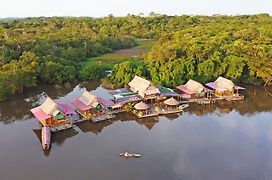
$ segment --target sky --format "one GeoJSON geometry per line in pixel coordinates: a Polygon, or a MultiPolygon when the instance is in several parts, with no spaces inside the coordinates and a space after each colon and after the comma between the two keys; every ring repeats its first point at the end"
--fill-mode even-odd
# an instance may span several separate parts
{"type": "Polygon", "coordinates": [[[82,16],[103,17],[112,14],[115,16],[124,16],[128,14],[133,14],[137,15],[140,13],[147,15],[151,12],[170,15],[210,15],[217,14],[228,15],[249,14],[268,13],[272,16],[272,0],[133,0],[81,0],[1,0],[0,7],[0,18],[9,17],[31,17],[44,16],[48,17],[53,16],[82,16]]]}

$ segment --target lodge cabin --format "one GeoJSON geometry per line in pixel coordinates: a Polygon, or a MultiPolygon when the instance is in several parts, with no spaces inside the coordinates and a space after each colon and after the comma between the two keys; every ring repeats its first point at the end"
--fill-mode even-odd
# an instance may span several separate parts
{"type": "Polygon", "coordinates": [[[137,103],[134,107],[134,109],[133,113],[139,118],[143,118],[157,116],[159,115],[158,112],[157,112],[148,105],[147,104],[143,102],[141,102],[137,103]]]}
{"type": "Polygon", "coordinates": [[[138,76],[135,76],[133,80],[128,84],[131,91],[138,94],[141,97],[146,101],[151,101],[156,100],[160,93],[159,89],[153,84],[149,81],[138,76]]]}
{"type": "Polygon", "coordinates": [[[121,93],[118,90],[120,90],[122,93],[123,91],[119,89],[117,90],[111,90],[105,89],[106,88],[99,86],[96,90],[92,91],[92,94],[96,96],[98,100],[103,106],[105,111],[107,111],[112,114],[117,114],[115,113],[123,112],[123,104],[117,101],[115,95],[121,93]],[[119,92],[116,92],[117,91],[119,92]]]}
{"type": "Polygon", "coordinates": [[[238,90],[239,91],[241,89],[246,89],[244,88],[236,85],[230,80],[225,78],[220,76],[221,77],[218,77],[216,81],[207,83],[205,85],[210,88],[214,91],[215,96],[225,99],[229,101],[230,100],[237,100],[244,99],[244,96],[239,94],[238,90]]]}
{"type": "Polygon", "coordinates": [[[99,99],[88,91],[85,91],[79,98],[72,100],[72,104],[76,107],[76,111],[85,118],[91,118],[92,115],[96,113],[102,112],[103,110],[102,106],[98,100],[99,99]]]}
{"type": "Polygon", "coordinates": [[[179,106],[180,104],[180,102],[173,97],[170,98],[164,101],[163,105],[164,103],[164,105],[160,111],[162,112],[159,114],[165,114],[178,113],[183,111],[183,108],[179,106]]]}
{"type": "Polygon", "coordinates": [[[194,99],[201,98],[210,97],[209,90],[208,90],[200,83],[194,80],[190,79],[186,84],[178,86],[175,88],[177,89],[182,92],[183,92],[182,97],[186,99],[194,99]]]}
{"type": "Polygon", "coordinates": [[[115,104],[113,100],[114,100],[114,97],[111,93],[110,95],[110,90],[106,89],[105,88],[100,86],[101,87],[99,87],[93,91],[91,93],[95,96],[96,96],[99,103],[101,104],[104,111],[108,111],[112,110],[112,106],[115,104]]]}
{"type": "Polygon", "coordinates": [[[173,90],[173,89],[159,85],[158,87],[157,85],[157,87],[160,92],[160,96],[156,99],[160,102],[161,102],[167,99],[167,98],[171,98],[171,97],[175,98],[179,101],[180,101],[182,97],[181,94],[178,93],[173,90]]]}
{"type": "Polygon", "coordinates": [[[51,128],[61,125],[69,124],[71,122],[67,121],[67,119],[65,113],[66,111],[61,109],[60,105],[59,105],[54,101],[50,98],[48,97],[43,104],[35,108],[31,109],[31,111],[38,121],[44,126],[53,127],[51,128]]]}
{"type": "Polygon", "coordinates": [[[59,105],[60,109],[60,111],[64,114],[65,118],[71,122],[71,123],[75,123],[79,120],[79,116],[77,112],[72,109],[68,104],[61,102],[56,103],[59,105]]]}
{"type": "Polygon", "coordinates": [[[110,110],[112,110],[114,112],[122,112],[125,105],[129,103],[135,103],[139,102],[143,100],[143,98],[141,97],[136,93],[129,90],[125,88],[119,88],[121,89],[111,90],[107,91],[113,96],[112,102],[113,100],[114,104],[110,106],[110,110]]]}

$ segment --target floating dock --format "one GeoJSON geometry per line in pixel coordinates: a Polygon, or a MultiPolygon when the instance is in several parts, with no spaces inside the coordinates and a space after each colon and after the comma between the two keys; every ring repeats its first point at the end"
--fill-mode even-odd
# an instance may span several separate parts
{"type": "Polygon", "coordinates": [[[50,127],[51,132],[54,132],[52,133],[64,130],[69,129],[73,127],[73,124],[62,124],[64,125],[59,125],[55,127],[50,127]]]}

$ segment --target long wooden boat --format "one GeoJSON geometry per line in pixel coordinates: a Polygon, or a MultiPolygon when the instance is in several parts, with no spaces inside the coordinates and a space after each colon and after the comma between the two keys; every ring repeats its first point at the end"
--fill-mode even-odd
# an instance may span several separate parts
{"type": "Polygon", "coordinates": [[[119,156],[122,156],[126,158],[132,158],[130,157],[135,158],[139,158],[142,156],[140,154],[132,153],[124,152],[119,154],[121,155],[119,156]]]}
{"type": "Polygon", "coordinates": [[[51,142],[51,132],[49,127],[47,126],[43,126],[45,127],[42,127],[41,135],[42,145],[43,149],[45,150],[49,150],[51,142]]]}

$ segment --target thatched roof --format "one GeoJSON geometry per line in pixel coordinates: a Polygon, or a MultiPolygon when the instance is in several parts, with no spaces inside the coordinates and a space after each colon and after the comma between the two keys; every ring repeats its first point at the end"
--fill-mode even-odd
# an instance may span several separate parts
{"type": "Polygon", "coordinates": [[[55,103],[52,99],[48,97],[45,101],[40,107],[44,113],[45,112],[48,115],[56,116],[59,112],[57,103],[55,103]]]}
{"type": "Polygon", "coordinates": [[[225,88],[230,90],[231,89],[235,86],[233,82],[231,80],[224,78],[220,76],[219,76],[216,81],[213,82],[217,85],[217,86],[225,88]]]}
{"type": "Polygon", "coordinates": [[[173,98],[170,98],[164,101],[165,104],[168,105],[174,106],[175,105],[179,105],[180,103],[180,102],[176,100],[176,99],[172,97],[173,98]]]}
{"type": "Polygon", "coordinates": [[[148,87],[147,90],[146,90],[143,92],[147,95],[158,94],[161,92],[159,90],[156,86],[152,85],[148,87]]]}
{"type": "Polygon", "coordinates": [[[141,103],[138,103],[134,106],[136,110],[145,110],[149,109],[149,106],[143,102],[139,102],[141,103]]]}
{"type": "Polygon", "coordinates": [[[188,89],[192,91],[199,92],[203,91],[204,87],[201,83],[198,82],[191,79],[184,85],[188,88],[188,89]]]}
{"type": "Polygon", "coordinates": [[[148,88],[151,84],[151,82],[149,82],[149,81],[138,76],[135,76],[133,80],[131,82],[130,81],[128,85],[129,85],[131,90],[134,92],[142,92],[148,89],[148,88]]]}
{"type": "Polygon", "coordinates": [[[141,97],[145,97],[143,96],[148,95],[159,94],[160,92],[156,86],[155,86],[150,82],[149,81],[138,76],[135,76],[133,80],[128,84],[130,86],[130,90],[136,93],[137,92],[141,97]]]}
{"type": "Polygon", "coordinates": [[[85,91],[79,99],[79,101],[80,101],[84,104],[88,106],[90,106],[90,105],[94,107],[95,107],[99,104],[98,103],[96,96],[95,96],[88,91],[85,91]]]}

